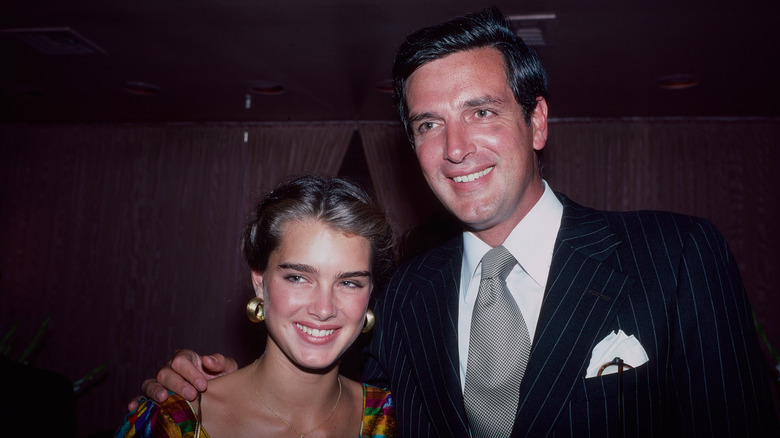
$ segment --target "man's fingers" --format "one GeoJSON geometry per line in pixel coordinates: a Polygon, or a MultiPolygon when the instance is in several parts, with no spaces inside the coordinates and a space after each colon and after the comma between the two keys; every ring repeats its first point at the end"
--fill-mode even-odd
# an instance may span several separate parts
{"type": "Polygon", "coordinates": [[[154,396],[155,401],[164,401],[167,397],[167,393],[166,389],[178,394],[190,401],[194,401],[197,397],[198,390],[193,385],[200,386],[204,391],[206,387],[206,383],[201,372],[194,367],[189,361],[189,367],[179,364],[179,369],[185,369],[178,372],[174,370],[176,358],[171,361],[171,365],[167,365],[160,369],[157,375],[157,380],[149,384],[146,393],[154,396]],[[162,400],[158,399],[159,392],[166,392],[162,400]],[[148,391],[153,391],[152,394],[148,391]]]}
{"type": "MultiPolygon", "coordinates": [[[[203,357],[191,350],[183,349],[175,352],[173,358],[159,370],[156,379],[149,379],[143,382],[142,387],[143,394],[159,403],[168,399],[168,390],[178,394],[190,401],[196,400],[198,393],[207,390],[207,380],[238,370],[237,362],[220,354],[203,357]]],[[[139,402],[137,397],[128,403],[128,409],[133,410],[137,407],[139,402]]]]}
{"type": "Polygon", "coordinates": [[[147,397],[156,401],[157,402],[164,402],[168,397],[168,393],[164,386],[163,386],[157,381],[152,379],[148,379],[143,382],[142,386],[142,390],[147,397]]]}
{"type": "Polygon", "coordinates": [[[218,353],[202,357],[202,362],[204,371],[215,376],[219,376],[233,372],[238,369],[238,365],[233,359],[218,353]]]}
{"type": "Polygon", "coordinates": [[[128,407],[128,411],[133,411],[137,409],[139,405],[140,399],[142,398],[141,396],[137,396],[128,402],[127,409],[128,407]]]}
{"type": "MultiPolygon", "coordinates": [[[[188,384],[193,386],[198,391],[205,391],[207,386],[206,381],[208,377],[205,373],[200,355],[190,350],[178,350],[174,356],[170,363],[170,369],[178,375],[171,377],[171,383],[182,385],[178,382],[178,378],[184,379],[188,384]]],[[[163,368],[158,375],[158,380],[166,387],[182,395],[191,400],[194,400],[179,392],[176,387],[169,386],[167,378],[169,377],[167,373],[162,373],[167,369],[163,368]],[[160,380],[161,373],[166,380],[160,380]]]]}

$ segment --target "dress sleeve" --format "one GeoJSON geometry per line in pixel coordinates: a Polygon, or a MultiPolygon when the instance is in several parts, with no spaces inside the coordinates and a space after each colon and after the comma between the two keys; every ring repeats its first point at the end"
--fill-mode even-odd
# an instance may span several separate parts
{"type": "MultiPolygon", "coordinates": [[[[143,398],[137,409],[126,416],[124,422],[116,432],[115,438],[193,438],[198,427],[196,416],[188,402],[184,399],[174,394],[170,394],[168,399],[164,403],[159,403],[143,398]]],[[[208,437],[202,430],[201,437],[208,437]]]]}
{"type": "Polygon", "coordinates": [[[389,391],[371,385],[363,384],[364,398],[364,406],[363,421],[360,438],[390,438],[395,437],[395,417],[393,401],[389,391]]]}

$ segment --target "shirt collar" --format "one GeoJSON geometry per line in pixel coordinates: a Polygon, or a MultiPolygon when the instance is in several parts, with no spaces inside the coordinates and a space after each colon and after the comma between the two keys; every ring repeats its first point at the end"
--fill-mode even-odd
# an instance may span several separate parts
{"type": "MultiPolygon", "coordinates": [[[[503,244],[515,258],[520,265],[537,284],[545,287],[549,273],[555,241],[560,227],[563,208],[561,203],[547,183],[543,179],[544,191],[540,199],[529,212],[513,230],[503,244]]],[[[471,232],[467,231],[463,233],[464,250],[463,267],[461,277],[461,285],[468,285],[474,276],[482,257],[492,248],[471,232]]],[[[466,288],[461,286],[461,291],[465,294],[466,288]]]]}

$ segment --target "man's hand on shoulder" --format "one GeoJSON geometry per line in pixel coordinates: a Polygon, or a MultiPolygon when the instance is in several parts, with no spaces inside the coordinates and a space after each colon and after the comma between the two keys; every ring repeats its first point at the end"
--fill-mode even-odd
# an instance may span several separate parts
{"type": "MultiPolygon", "coordinates": [[[[238,367],[236,362],[232,359],[219,354],[201,356],[191,350],[183,349],[175,352],[173,358],[162,367],[158,372],[156,379],[146,379],[142,385],[142,391],[147,397],[158,402],[164,402],[168,397],[168,390],[180,395],[188,400],[193,401],[197,398],[197,394],[206,390],[208,380],[236,371],[238,367]]],[[[131,412],[137,408],[140,397],[136,397],[128,403],[128,408],[131,412]]]]}

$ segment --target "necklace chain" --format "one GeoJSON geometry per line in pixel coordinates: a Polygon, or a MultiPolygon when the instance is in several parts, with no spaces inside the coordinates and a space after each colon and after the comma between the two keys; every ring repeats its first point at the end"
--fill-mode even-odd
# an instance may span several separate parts
{"type": "Polygon", "coordinates": [[[339,393],[335,404],[326,418],[318,425],[314,428],[304,433],[299,432],[290,422],[278,414],[262,397],[259,393],[254,383],[253,378],[254,373],[257,368],[258,361],[256,360],[252,371],[250,374],[250,382],[256,396],[266,408],[268,408],[276,417],[282,421],[297,435],[303,438],[318,429],[330,420],[339,404],[342,393],[342,384],[339,376],[337,376],[337,380],[339,387],[339,393]]]}

